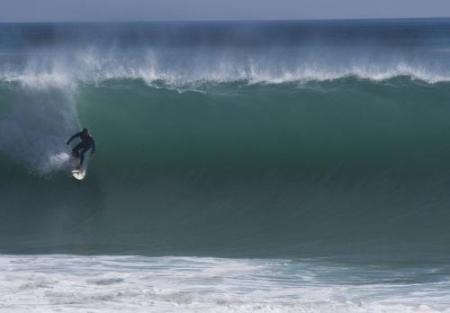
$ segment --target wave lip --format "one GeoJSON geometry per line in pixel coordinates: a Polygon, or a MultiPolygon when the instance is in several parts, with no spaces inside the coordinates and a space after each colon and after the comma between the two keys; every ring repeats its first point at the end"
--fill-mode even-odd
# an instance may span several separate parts
{"type": "Polygon", "coordinates": [[[419,80],[431,84],[450,81],[450,75],[444,69],[438,68],[432,64],[424,64],[402,61],[379,63],[368,60],[364,62],[349,60],[342,64],[325,60],[318,60],[304,63],[300,60],[291,61],[261,60],[256,61],[250,56],[237,60],[232,56],[224,57],[218,56],[207,62],[200,57],[194,57],[188,58],[187,64],[170,64],[170,60],[166,60],[159,58],[153,53],[128,57],[104,56],[100,53],[91,55],[82,53],[71,57],[66,56],[64,61],[44,58],[33,62],[44,63],[40,66],[26,66],[12,70],[0,70],[0,81],[11,83],[18,83],[25,87],[42,89],[48,87],[55,88],[72,89],[78,84],[83,83],[96,84],[112,80],[141,80],[151,85],[160,82],[172,86],[200,85],[206,83],[223,83],[246,82],[252,84],[264,83],[279,84],[295,82],[324,81],[331,81],[351,77],[364,80],[383,81],[398,77],[407,77],[413,80],[419,80]],[[129,59],[135,56],[137,60],[129,59]]]}
{"type": "Polygon", "coordinates": [[[448,38],[450,34],[450,22],[446,20],[430,21],[355,22],[291,23],[276,22],[272,23],[161,24],[85,25],[53,25],[29,26],[11,25],[0,39],[0,81],[17,82],[25,86],[41,88],[45,86],[66,88],[81,83],[100,83],[107,80],[138,79],[151,84],[159,81],[176,86],[209,82],[215,83],[244,81],[252,83],[275,83],[314,81],[326,81],[349,77],[378,81],[404,76],[429,83],[450,82],[450,55],[448,51],[448,38]]]}

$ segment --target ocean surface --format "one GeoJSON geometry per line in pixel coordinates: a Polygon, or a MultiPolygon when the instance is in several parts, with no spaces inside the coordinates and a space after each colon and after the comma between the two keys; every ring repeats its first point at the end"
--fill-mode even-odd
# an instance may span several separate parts
{"type": "Polygon", "coordinates": [[[450,19],[407,19],[399,20],[363,20],[259,22],[187,22],[60,24],[0,24],[0,312],[384,312],[450,313],[450,19]],[[88,127],[96,139],[97,151],[89,166],[87,178],[79,183],[70,177],[68,138],[82,127],[88,127]]]}

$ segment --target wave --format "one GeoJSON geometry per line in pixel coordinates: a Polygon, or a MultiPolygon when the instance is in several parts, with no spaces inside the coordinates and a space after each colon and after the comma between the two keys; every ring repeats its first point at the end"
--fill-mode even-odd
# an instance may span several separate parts
{"type": "Polygon", "coordinates": [[[364,254],[381,257],[436,258],[447,255],[448,229],[448,162],[450,158],[448,116],[450,94],[447,84],[422,84],[403,79],[379,82],[345,79],[337,81],[310,83],[299,88],[290,84],[260,85],[218,84],[200,92],[151,87],[142,82],[126,80],[79,86],[75,93],[52,89],[33,89],[3,84],[0,129],[2,215],[0,249],[4,252],[134,253],[156,255],[279,256],[298,256],[340,254],[364,254]],[[90,167],[87,181],[75,185],[64,166],[69,149],[65,144],[68,137],[78,129],[79,125],[90,127],[98,143],[98,152],[90,167]]]}
{"type": "MultiPolygon", "coordinates": [[[[193,161],[202,159],[205,153],[226,147],[243,153],[233,156],[233,162],[243,163],[239,168],[253,168],[248,162],[251,157],[259,159],[262,151],[268,151],[269,162],[282,162],[281,156],[292,160],[308,158],[315,159],[314,153],[321,154],[315,140],[333,148],[353,147],[352,155],[360,155],[365,162],[388,162],[388,148],[397,143],[395,161],[402,167],[400,158],[408,159],[415,146],[408,136],[425,136],[429,142],[422,141],[420,145],[429,146],[435,155],[445,157],[445,153],[439,150],[446,146],[445,123],[433,125],[421,120],[425,129],[415,129],[417,122],[411,119],[428,103],[442,103],[449,97],[446,83],[431,85],[411,81],[409,77],[400,77],[380,82],[349,77],[336,80],[276,84],[250,84],[246,82],[208,83],[179,87],[160,82],[149,85],[138,80],[112,80],[94,84],[84,84],[72,89],[55,87],[37,88],[20,85],[0,84],[0,91],[5,101],[1,103],[3,113],[0,117],[0,150],[10,158],[26,165],[30,171],[45,175],[64,168],[70,153],[65,141],[83,125],[103,125],[100,130],[123,140],[119,145],[124,148],[131,145],[127,141],[147,143],[161,153],[187,153],[193,161]],[[311,114],[309,106],[326,118],[313,124],[303,119],[311,114]],[[120,124],[127,129],[121,129],[122,135],[101,121],[108,115],[113,125],[120,124]],[[153,119],[162,116],[168,121],[178,121],[174,129],[153,119]],[[203,118],[198,125],[190,125],[191,120],[179,118],[178,113],[193,118],[203,118]],[[274,109],[279,118],[273,121],[266,120],[263,116],[274,109]],[[346,126],[332,118],[337,106],[346,126]],[[366,125],[360,125],[362,120],[355,119],[354,114],[363,114],[361,110],[367,110],[363,115],[366,125]],[[408,112],[411,120],[402,120],[397,110],[408,112]],[[374,132],[390,136],[383,143],[374,132]],[[195,142],[200,149],[191,149],[186,142],[195,142]],[[230,118],[229,123],[220,120],[219,113],[230,118]],[[216,114],[210,107],[211,103],[223,103],[215,108],[216,114]],[[175,147],[174,151],[164,151],[163,145],[175,147]],[[239,135],[240,146],[231,142],[239,135]],[[311,143],[303,136],[311,132],[311,143]],[[371,141],[364,142],[363,136],[370,136],[371,141]],[[176,151],[177,146],[191,151],[176,151]],[[267,97],[263,102],[260,97],[261,93],[267,97]],[[245,117],[254,124],[245,124],[245,117]],[[332,129],[342,131],[337,136],[332,129]],[[234,127],[232,123],[239,123],[239,128],[234,127]],[[285,110],[294,114],[288,117],[285,110]],[[269,137],[261,141],[263,134],[269,137]],[[362,134],[356,135],[352,131],[357,131],[362,134]],[[158,142],[148,142],[149,138],[158,142]],[[269,152],[271,148],[279,152],[269,152]],[[158,139],[152,136],[163,136],[158,139]],[[364,151],[372,151],[373,155],[364,151]]],[[[429,121],[441,121],[442,116],[430,108],[429,121]]],[[[153,158],[149,154],[136,152],[135,158],[153,158]]],[[[429,162],[426,157],[418,155],[414,162],[429,162]]],[[[208,157],[212,164],[223,160],[212,155],[208,157]]],[[[330,161],[340,152],[331,149],[330,161]]],[[[190,166],[185,159],[186,169],[190,166]]],[[[114,150],[112,143],[109,149],[114,150]]]]}
{"type": "Polygon", "coordinates": [[[399,26],[388,24],[364,25],[371,31],[360,33],[358,25],[333,24],[329,26],[302,24],[250,24],[239,27],[227,24],[206,30],[203,24],[190,26],[120,25],[107,29],[100,25],[43,25],[1,25],[17,31],[0,32],[0,198],[0,252],[25,252],[134,253],[154,255],[283,256],[362,254],[392,257],[431,258],[448,257],[448,197],[450,148],[448,69],[450,62],[445,48],[449,22],[441,21],[438,28],[423,23],[399,26]],[[70,149],[64,142],[81,127],[89,127],[98,142],[98,151],[90,166],[87,180],[78,185],[70,179],[67,162],[70,149]]]}

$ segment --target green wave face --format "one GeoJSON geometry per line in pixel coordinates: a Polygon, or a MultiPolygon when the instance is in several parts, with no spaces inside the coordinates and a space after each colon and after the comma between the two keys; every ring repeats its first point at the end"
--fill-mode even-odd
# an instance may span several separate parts
{"type": "Polygon", "coordinates": [[[98,157],[98,170],[138,175],[189,175],[194,172],[212,175],[259,175],[272,174],[295,175],[327,175],[332,171],[340,169],[347,174],[362,175],[372,172],[406,170],[416,172],[426,166],[428,171],[445,169],[449,151],[447,145],[449,130],[447,118],[449,93],[447,84],[428,85],[401,79],[378,83],[353,79],[346,79],[327,83],[309,83],[305,85],[222,85],[209,87],[202,91],[180,91],[149,87],[137,82],[118,82],[99,87],[84,86],[77,95],[77,108],[81,123],[91,127],[102,147],[98,157]]]}
{"type": "Polygon", "coordinates": [[[230,256],[299,256],[335,254],[396,255],[419,258],[426,252],[431,258],[445,255],[450,233],[446,224],[448,217],[448,171],[450,127],[448,121],[450,92],[447,84],[427,84],[403,78],[377,82],[349,78],[335,81],[300,84],[254,85],[243,83],[204,85],[194,90],[180,90],[147,85],[139,81],[111,81],[98,85],[83,85],[74,91],[43,90],[26,93],[21,86],[2,86],[2,125],[9,133],[2,132],[1,189],[0,249],[4,252],[70,252],[87,253],[196,254],[230,256]],[[97,142],[97,153],[90,165],[87,179],[81,183],[71,180],[67,167],[37,163],[32,160],[46,161],[53,154],[69,151],[64,142],[80,125],[89,127],[97,142]],[[16,151],[9,142],[16,140],[16,151]]]}

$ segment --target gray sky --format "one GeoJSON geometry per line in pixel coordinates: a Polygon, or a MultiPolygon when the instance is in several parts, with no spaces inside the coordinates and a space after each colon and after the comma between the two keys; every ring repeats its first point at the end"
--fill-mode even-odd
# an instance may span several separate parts
{"type": "Polygon", "coordinates": [[[147,20],[184,20],[263,19],[310,19],[333,18],[379,18],[402,17],[450,17],[450,0],[0,0],[0,22],[19,21],[124,21],[147,20]]]}

